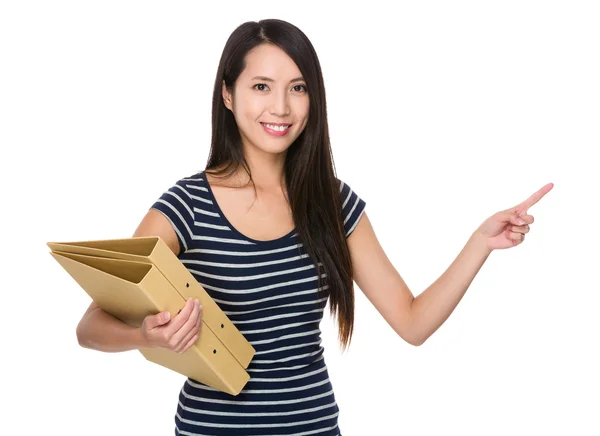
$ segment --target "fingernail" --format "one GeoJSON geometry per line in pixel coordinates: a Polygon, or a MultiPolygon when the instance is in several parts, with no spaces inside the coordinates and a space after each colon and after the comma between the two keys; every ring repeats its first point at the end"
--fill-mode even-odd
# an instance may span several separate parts
{"type": "Polygon", "coordinates": [[[525,224],[525,221],[521,218],[517,218],[516,221],[519,225],[521,225],[525,224]]]}

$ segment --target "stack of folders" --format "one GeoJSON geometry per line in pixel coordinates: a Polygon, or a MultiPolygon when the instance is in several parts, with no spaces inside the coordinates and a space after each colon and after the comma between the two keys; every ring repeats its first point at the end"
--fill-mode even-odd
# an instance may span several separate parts
{"type": "Polygon", "coordinates": [[[203,307],[200,335],[196,343],[181,354],[164,348],[139,348],[140,353],[148,360],[168,368],[223,392],[237,396],[250,378],[246,370],[256,351],[160,237],[135,237],[133,238],[75,242],[48,242],[52,255],[58,262],[102,309],[129,325],[140,327],[145,317],[164,311],[169,311],[172,319],[184,305],[188,298],[197,298],[203,307]]]}

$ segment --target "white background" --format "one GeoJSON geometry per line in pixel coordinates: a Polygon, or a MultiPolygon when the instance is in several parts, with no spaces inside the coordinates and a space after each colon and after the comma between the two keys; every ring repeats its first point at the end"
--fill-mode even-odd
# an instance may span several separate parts
{"type": "Polygon", "coordinates": [[[74,329],[91,300],[50,255],[46,242],[130,237],[149,207],[174,182],[204,168],[209,151],[211,94],[218,61],[227,37],[242,21],[282,18],[302,28],[317,49],[325,78],[331,135],[337,174],[367,202],[367,211],[383,248],[415,295],[420,294],[444,272],[480,223],[493,213],[517,204],[550,181],[556,187],[530,211],[536,219],[522,246],[492,253],[449,320],[422,347],[413,347],[398,337],[363,295],[357,291],[355,336],[349,353],[340,354],[333,320],[325,317],[322,326],[327,361],[340,410],[339,422],[343,435],[600,435],[598,278],[599,254],[598,211],[600,123],[600,15],[593,1],[418,2],[386,3],[257,2],[55,1],[5,1],[0,8],[0,122],[3,252],[3,294],[0,434],[173,435],[177,397],[185,377],[148,362],[137,352],[103,353],[78,347],[74,329]]]}

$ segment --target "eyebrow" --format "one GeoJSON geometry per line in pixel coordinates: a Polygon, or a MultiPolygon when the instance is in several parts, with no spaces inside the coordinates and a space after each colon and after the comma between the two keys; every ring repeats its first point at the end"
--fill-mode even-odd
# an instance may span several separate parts
{"type": "MultiPolygon", "coordinates": [[[[257,76],[251,79],[252,80],[260,80],[270,82],[274,82],[275,80],[268,77],[262,76],[257,76]]],[[[293,79],[289,82],[292,83],[302,81],[304,81],[304,78],[302,77],[298,77],[293,79]]]]}

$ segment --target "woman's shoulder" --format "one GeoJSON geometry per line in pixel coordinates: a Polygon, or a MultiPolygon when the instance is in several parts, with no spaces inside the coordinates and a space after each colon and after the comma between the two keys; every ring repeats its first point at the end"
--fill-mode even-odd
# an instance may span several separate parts
{"type": "Polygon", "coordinates": [[[199,170],[191,173],[184,174],[173,180],[171,182],[168,190],[174,192],[178,191],[187,194],[189,194],[190,189],[195,191],[201,188],[205,183],[205,176],[203,170],[199,170]]]}
{"type": "Polygon", "coordinates": [[[351,197],[358,197],[357,193],[349,183],[343,179],[339,178],[335,178],[341,197],[344,199],[351,197]]]}
{"type": "Polygon", "coordinates": [[[348,183],[341,179],[337,178],[340,196],[341,197],[343,222],[345,231],[347,237],[351,234],[364,212],[366,205],[366,201],[358,195],[358,194],[348,183]]]}

